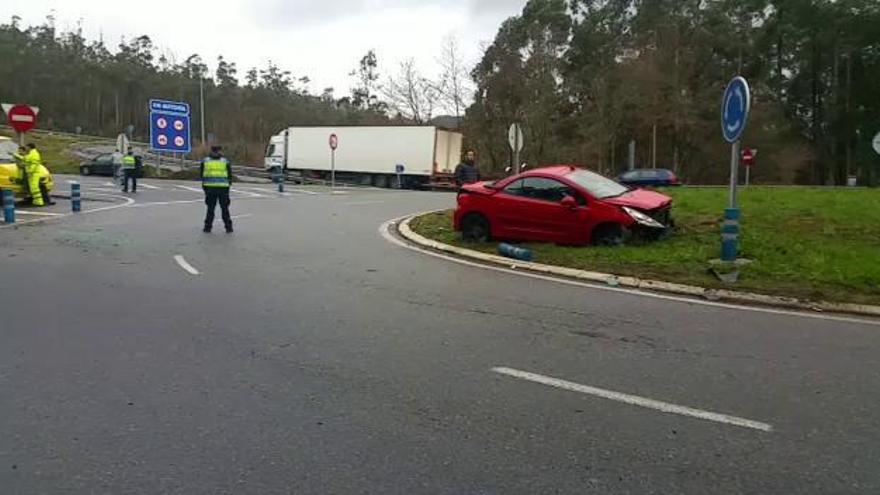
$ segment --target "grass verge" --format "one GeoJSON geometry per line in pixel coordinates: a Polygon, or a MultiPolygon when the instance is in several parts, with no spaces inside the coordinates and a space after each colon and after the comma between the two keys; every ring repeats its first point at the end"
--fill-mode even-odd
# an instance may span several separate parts
{"type": "MultiPolygon", "coordinates": [[[[740,280],[734,285],[723,284],[709,272],[709,261],[719,256],[721,215],[726,204],[727,190],[722,188],[684,188],[667,191],[674,199],[674,213],[678,227],[676,233],[667,240],[644,245],[617,248],[571,247],[543,244],[522,244],[533,250],[534,262],[716,288],[726,288],[807,299],[880,305],[880,190],[791,187],[753,187],[741,190],[739,197],[742,214],[741,256],[752,259],[753,263],[742,268],[740,280]]],[[[410,225],[415,232],[440,242],[485,252],[496,252],[496,244],[465,243],[452,229],[451,210],[414,219],[410,225]]]]}

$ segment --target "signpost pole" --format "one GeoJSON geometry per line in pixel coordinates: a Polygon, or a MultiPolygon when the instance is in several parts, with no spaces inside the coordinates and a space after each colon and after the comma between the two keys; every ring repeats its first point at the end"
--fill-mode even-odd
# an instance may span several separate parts
{"type": "Polygon", "coordinates": [[[750,174],[751,166],[746,166],[745,169],[745,187],[749,187],[750,183],[750,174]]]}
{"type": "Polygon", "coordinates": [[[331,188],[335,189],[335,152],[338,146],[338,137],[335,133],[331,133],[329,137],[328,143],[331,150],[331,188]]]}
{"type": "Polygon", "coordinates": [[[516,133],[515,137],[514,160],[514,173],[518,175],[521,171],[520,156],[520,150],[519,133],[516,133]]]}
{"type": "Polygon", "coordinates": [[[731,144],[731,151],[729,203],[724,212],[724,219],[722,227],[721,261],[732,263],[736,261],[739,249],[738,240],[740,229],[739,225],[741,214],[737,202],[737,192],[739,165],[742,158],[741,151],[741,138],[746,127],[750,110],[751,99],[749,85],[743,77],[736,77],[729,84],[722,99],[721,116],[722,137],[731,144]]]}
{"type": "Polygon", "coordinates": [[[731,161],[730,180],[729,203],[729,208],[737,208],[737,188],[739,177],[738,178],[739,166],[739,162],[741,154],[740,147],[741,149],[741,141],[736,141],[731,146],[731,161]]]}
{"type": "Polygon", "coordinates": [[[737,205],[737,193],[738,171],[740,152],[740,141],[736,141],[731,146],[731,161],[729,203],[727,210],[725,208],[722,230],[721,260],[727,262],[732,262],[736,261],[738,254],[738,238],[740,231],[739,227],[740,215],[740,211],[737,205]]]}
{"type": "MultiPolygon", "coordinates": [[[[872,146],[875,152],[880,156],[880,133],[877,133],[872,141],[872,146]]],[[[871,173],[868,180],[868,185],[871,186],[876,183],[875,174],[871,173]]]]}
{"type": "Polygon", "coordinates": [[[397,176],[398,189],[404,189],[403,185],[402,174],[404,173],[405,169],[405,168],[404,164],[396,164],[395,167],[395,172],[397,176]]]}
{"type": "Polygon", "coordinates": [[[521,172],[520,154],[523,147],[523,140],[522,129],[518,123],[514,122],[508,129],[508,143],[511,149],[514,163],[511,169],[515,175],[521,172]]]}

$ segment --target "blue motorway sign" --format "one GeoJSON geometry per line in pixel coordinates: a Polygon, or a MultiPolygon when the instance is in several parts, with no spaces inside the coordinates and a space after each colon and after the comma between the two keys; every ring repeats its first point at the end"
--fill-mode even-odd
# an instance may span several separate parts
{"type": "Polygon", "coordinates": [[[187,153],[191,151],[189,104],[182,102],[178,102],[158,100],[150,100],[150,137],[151,149],[155,151],[161,151],[187,153]]]}
{"type": "Polygon", "coordinates": [[[736,77],[729,84],[724,94],[721,111],[721,119],[722,133],[725,140],[731,143],[738,141],[742,135],[746,127],[750,109],[750,89],[746,80],[742,77],[736,77]]]}

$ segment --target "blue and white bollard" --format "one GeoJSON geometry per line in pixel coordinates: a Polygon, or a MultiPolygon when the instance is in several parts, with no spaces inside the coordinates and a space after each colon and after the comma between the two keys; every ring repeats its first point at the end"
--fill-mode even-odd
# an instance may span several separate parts
{"type": "Polygon", "coordinates": [[[532,261],[532,251],[529,249],[520,247],[505,243],[500,243],[498,246],[498,252],[503,256],[516,259],[523,261],[532,261]]]}
{"type": "Polygon", "coordinates": [[[724,221],[722,227],[722,235],[721,260],[725,262],[732,262],[736,261],[738,254],[738,238],[740,231],[739,223],[740,219],[740,208],[726,208],[724,215],[724,221]]]}
{"type": "Polygon", "coordinates": [[[6,224],[15,223],[15,204],[13,192],[14,191],[6,189],[2,191],[4,220],[6,224]]]}
{"type": "Polygon", "coordinates": [[[79,182],[71,182],[71,203],[73,212],[81,212],[81,190],[79,182]]]}

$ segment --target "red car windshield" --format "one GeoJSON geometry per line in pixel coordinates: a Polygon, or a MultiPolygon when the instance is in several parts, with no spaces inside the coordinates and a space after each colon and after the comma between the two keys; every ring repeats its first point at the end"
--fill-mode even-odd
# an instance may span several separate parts
{"type": "Polygon", "coordinates": [[[620,196],[630,189],[614,181],[603,176],[590,171],[578,169],[568,174],[567,178],[586,190],[593,197],[599,199],[620,196]]]}

